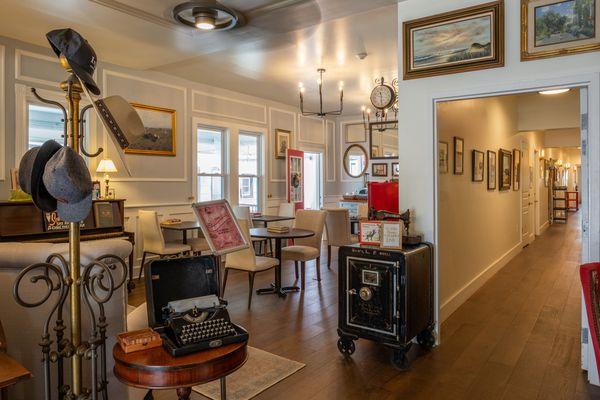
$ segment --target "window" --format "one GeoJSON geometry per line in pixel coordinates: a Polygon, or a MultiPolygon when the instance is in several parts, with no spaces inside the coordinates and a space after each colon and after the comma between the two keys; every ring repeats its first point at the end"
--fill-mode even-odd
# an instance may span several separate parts
{"type": "Polygon", "coordinates": [[[53,139],[62,144],[64,131],[63,115],[61,110],[55,107],[29,103],[27,106],[28,116],[28,137],[27,150],[36,146],[40,146],[47,140],[53,139]]]}
{"type": "Polygon", "coordinates": [[[224,164],[225,153],[224,148],[224,133],[218,130],[205,128],[198,128],[197,133],[197,165],[198,201],[207,201],[221,199],[225,197],[224,192],[225,183],[224,164]]]}
{"type": "Polygon", "coordinates": [[[260,168],[260,163],[261,135],[246,133],[239,133],[239,140],[239,205],[245,206],[249,206],[252,212],[258,212],[260,209],[260,194],[261,192],[259,176],[260,168]]]}

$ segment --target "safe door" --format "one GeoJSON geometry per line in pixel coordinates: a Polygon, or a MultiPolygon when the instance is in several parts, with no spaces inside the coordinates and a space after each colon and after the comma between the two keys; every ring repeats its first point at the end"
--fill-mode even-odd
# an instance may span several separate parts
{"type": "Polygon", "coordinates": [[[398,269],[395,262],[372,259],[368,259],[353,257],[348,257],[346,263],[346,312],[346,321],[347,325],[385,335],[396,336],[398,327],[395,320],[397,312],[397,293],[396,286],[398,281],[397,277],[398,269]]]}

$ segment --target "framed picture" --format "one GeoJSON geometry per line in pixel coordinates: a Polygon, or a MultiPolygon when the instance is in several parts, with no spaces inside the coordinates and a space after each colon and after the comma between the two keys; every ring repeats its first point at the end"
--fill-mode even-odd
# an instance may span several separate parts
{"type": "Polygon", "coordinates": [[[598,27],[600,20],[600,0],[521,0],[521,60],[526,61],[543,58],[554,57],[600,50],[600,33],[598,27]]]}
{"type": "Polygon", "coordinates": [[[397,162],[393,162],[391,165],[392,172],[392,176],[394,177],[398,177],[399,175],[399,163],[397,162]]]}
{"type": "Polygon", "coordinates": [[[510,190],[512,182],[512,154],[509,150],[499,149],[499,177],[500,179],[499,190],[503,191],[510,190]]]}
{"type": "Polygon", "coordinates": [[[464,172],[464,140],[459,137],[454,137],[453,142],[454,140],[454,174],[458,175],[462,175],[464,172]]]}
{"type": "Polygon", "coordinates": [[[402,249],[402,243],[403,221],[398,222],[382,222],[380,232],[381,230],[381,242],[380,247],[385,248],[402,249]]]}
{"type": "Polygon", "coordinates": [[[240,227],[227,200],[218,200],[198,203],[194,203],[192,207],[196,215],[203,233],[208,243],[210,248],[215,255],[222,255],[244,249],[249,247],[249,242],[240,227]]]}
{"type": "Polygon", "coordinates": [[[387,177],[388,175],[388,167],[387,163],[373,163],[372,166],[372,176],[377,177],[387,177]]]}
{"type": "Polygon", "coordinates": [[[287,130],[277,129],[275,131],[275,159],[286,159],[286,150],[290,147],[291,141],[291,132],[287,130]]]}
{"type": "Polygon", "coordinates": [[[520,190],[521,176],[521,151],[518,149],[513,149],[513,190],[518,191],[520,190]]]}
{"type": "Polygon", "coordinates": [[[115,210],[111,202],[94,202],[93,206],[95,227],[98,228],[111,227],[118,226],[120,222],[120,215],[115,215],[115,210]]]}
{"type": "Polygon", "coordinates": [[[112,200],[116,199],[116,193],[115,189],[111,188],[108,190],[108,194],[107,199],[112,199],[112,200]]]}
{"type": "Polygon", "coordinates": [[[381,242],[380,234],[381,222],[379,221],[361,221],[359,224],[359,240],[360,244],[369,245],[374,245],[379,246],[381,242]]]}
{"type": "Polygon", "coordinates": [[[499,67],[504,66],[504,2],[501,0],[406,22],[403,25],[404,50],[403,59],[404,80],[410,79],[499,67]]]}
{"type": "Polygon", "coordinates": [[[366,142],[366,132],[364,124],[360,123],[361,124],[348,124],[344,125],[345,134],[344,139],[345,143],[349,144],[352,143],[362,143],[366,142]]]}
{"type": "Polygon", "coordinates": [[[168,156],[176,156],[176,110],[165,108],[146,105],[135,103],[131,103],[142,120],[145,130],[145,134],[125,149],[125,153],[134,154],[168,156]]]}
{"type": "Polygon", "coordinates": [[[497,185],[496,183],[497,181],[496,173],[497,169],[497,156],[496,152],[488,150],[487,153],[487,190],[495,190],[497,185]]]}
{"type": "Polygon", "coordinates": [[[92,199],[95,200],[100,199],[101,197],[101,185],[100,181],[93,181],[92,183],[93,187],[92,194],[92,199]]]}
{"type": "Polygon", "coordinates": [[[484,178],[484,165],[485,161],[483,152],[476,150],[472,150],[472,182],[483,182],[484,178]]]}
{"type": "Polygon", "coordinates": [[[443,141],[439,141],[438,146],[438,169],[439,173],[444,174],[448,172],[448,166],[449,162],[448,159],[449,151],[449,147],[448,142],[443,141]]]}

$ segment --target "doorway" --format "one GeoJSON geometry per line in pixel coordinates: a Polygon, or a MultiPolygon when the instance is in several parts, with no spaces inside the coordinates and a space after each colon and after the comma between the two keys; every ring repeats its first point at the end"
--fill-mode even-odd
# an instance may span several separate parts
{"type": "Polygon", "coordinates": [[[322,153],[318,152],[308,152],[304,151],[304,193],[305,209],[318,210],[323,206],[323,182],[322,153]]]}

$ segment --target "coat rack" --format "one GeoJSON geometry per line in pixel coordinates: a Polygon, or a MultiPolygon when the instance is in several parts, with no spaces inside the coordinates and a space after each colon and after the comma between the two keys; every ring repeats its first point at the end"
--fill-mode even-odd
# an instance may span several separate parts
{"type": "MultiPolygon", "coordinates": [[[[27,266],[19,274],[14,282],[13,295],[17,303],[24,307],[33,308],[41,306],[48,302],[51,306],[51,310],[45,321],[40,344],[42,348],[42,362],[44,374],[44,394],[46,400],[52,400],[51,364],[56,364],[57,374],[57,398],[61,400],[97,400],[100,395],[103,400],[108,400],[107,387],[107,370],[106,337],[107,325],[104,306],[112,297],[115,291],[122,287],[127,278],[127,267],[124,260],[116,255],[108,254],[100,256],[83,267],[80,262],[80,222],[69,222],[69,262],[61,254],[51,254],[45,261],[27,266]],[[21,295],[27,275],[31,284],[45,287],[44,295],[37,301],[26,300],[21,295]],[[82,324],[82,301],[91,326],[87,338],[83,341],[82,324]],[[85,361],[90,364],[91,380],[88,387],[84,386],[82,368],[85,361]],[[70,359],[70,384],[65,382],[65,363],[70,359]],[[54,319],[55,340],[51,339],[50,328],[54,319]],[[69,327],[65,325],[64,311],[67,311],[69,327]],[[65,303],[69,298],[69,309],[65,310],[65,303]],[[112,275],[116,271],[118,280],[112,275]]],[[[32,92],[40,101],[59,107],[63,112],[65,128],[64,133],[64,145],[87,157],[96,157],[103,151],[102,147],[92,154],[84,148],[84,113],[92,106],[87,106],[80,110],[80,102],[83,89],[79,80],[73,73],[66,59],[61,54],[60,61],[61,65],[69,74],[69,78],[60,84],[60,88],[66,93],[67,110],[59,103],[44,99],[32,88],[32,92]]]]}

